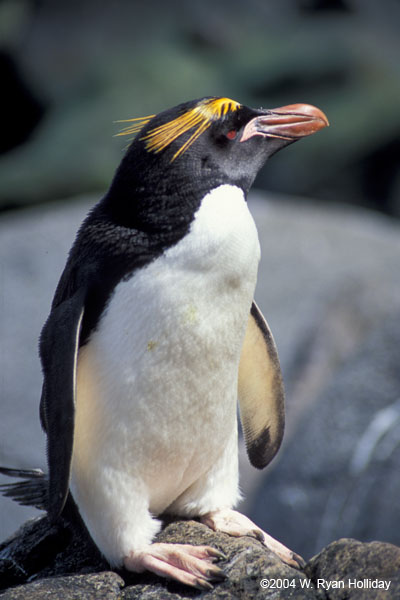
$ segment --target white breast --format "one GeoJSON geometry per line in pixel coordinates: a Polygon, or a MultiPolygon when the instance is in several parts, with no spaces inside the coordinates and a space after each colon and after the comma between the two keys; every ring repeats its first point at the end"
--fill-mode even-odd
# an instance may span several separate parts
{"type": "Polygon", "coordinates": [[[149,498],[150,510],[157,515],[214,463],[236,424],[237,374],[241,348],[254,291],[260,252],[256,229],[241,190],[233,186],[223,185],[210,192],[204,199],[186,236],[163,255],[117,286],[108,307],[90,341],[80,352],[78,363],[76,425],[73,462],[73,493],[83,513],[87,513],[93,500],[93,481],[105,471],[123,473],[117,480],[124,486],[134,481],[149,498]]]}

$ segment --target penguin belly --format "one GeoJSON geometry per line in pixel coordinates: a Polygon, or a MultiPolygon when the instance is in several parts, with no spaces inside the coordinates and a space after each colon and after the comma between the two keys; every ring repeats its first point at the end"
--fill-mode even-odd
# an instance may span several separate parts
{"type": "Polygon", "coordinates": [[[92,538],[111,564],[121,564],[125,555],[150,543],[161,524],[153,517],[171,509],[178,514],[194,516],[225,506],[231,507],[238,500],[237,429],[236,403],[239,360],[255,286],[260,252],[257,232],[242,191],[235,186],[223,185],[211,191],[203,200],[195,216],[188,234],[161,256],[117,285],[97,326],[78,355],[76,415],[71,480],[71,491],[92,538]]]}

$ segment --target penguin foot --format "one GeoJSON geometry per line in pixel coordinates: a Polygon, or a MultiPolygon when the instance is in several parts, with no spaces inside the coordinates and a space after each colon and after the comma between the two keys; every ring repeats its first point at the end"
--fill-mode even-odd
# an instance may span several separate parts
{"type": "Polygon", "coordinates": [[[130,553],[124,560],[124,565],[128,570],[136,572],[150,571],[162,577],[170,578],[199,589],[206,590],[214,589],[210,581],[220,581],[226,578],[225,573],[213,563],[226,557],[216,549],[206,546],[195,546],[187,544],[159,543],[153,543],[144,550],[130,553]]]}
{"type": "Polygon", "coordinates": [[[255,538],[264,544],[270,550],[279,556],[282,561],[292,567],[299,569],[303,568],[306,564],[303,558],[289,549],[278,541],[256,526],[250,519],[238,512],[231,509],[223,509],[210,512],[200,517],[200,521],[215,531],[219,531],[237,537],[247,535],[255,538]]]}

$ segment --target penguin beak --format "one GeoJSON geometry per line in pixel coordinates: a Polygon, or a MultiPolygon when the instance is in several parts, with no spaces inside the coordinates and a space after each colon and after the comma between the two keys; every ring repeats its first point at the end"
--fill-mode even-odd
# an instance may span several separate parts
{"type": "Polygon", "coordinates": [[[327,117],[321,110],[314,106],[306,104],[295,104],[269,110],[267,113],[257,116],[247,123],[244,129],[240,142],[244,142],[252,137],[257,135],[291,141],[310,135],[329,125],[327,117]]]}

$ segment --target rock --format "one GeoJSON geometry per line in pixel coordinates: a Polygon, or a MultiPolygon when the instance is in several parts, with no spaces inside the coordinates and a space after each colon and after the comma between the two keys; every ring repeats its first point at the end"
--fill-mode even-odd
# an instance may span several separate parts
{"type": "MultiPolygon", "coordinates": [[[[342,539],[332,543],[321,551],[318,555],[312,558],[305,570],[316,586],[320,578],[325,582],[343,582],[343,587],[330,590],[326,597],[337,600],[341,599],[356,598],[360,600],[398,598],[400,594],[400,548],[390,544],[379,542],[363,543],[350,539],[342,539]],[[390,582],[389,591],[375,587],[373,581],[390,582]]],[[[320,589],[326,589],[327,585],[323,588],[321,583],[320,589]]]]}
{"type": "MultiPolygon", "coordinates": [[[[69,200],[63,203],[57,203],[45,210],[32,209],[22,213],[3,215],[0,221],[0,338],[1,402],[4,419],[0,420],[0,464],[4,466],[37,466],[46,470],[45,438],[40,426],[38,412],[42,379],[38,351],[38,340],[40,332],[49,311],[52,297],[76,231],[94,199],[80,198],[79,202],[69,200]]],[[[9,535],[28,518],[38,513],[32,509],[21,507],[9,500],[0,497],[0,541],[9,535]]]]}
{"type": "Polygon", "coordinates": [[[44,579],[39,581],[14,588],[5,592],[2,599],[13,600],[21,600],[29,598],[31,600],[41,600],[47,596],[52,598],[52,600],[75,600],[78,598],[96,598],[96,600],[111,600],[121,598],[120,589],[123,585],[123,580],[116,573],[110,572],[104,572],[100,574],[90,575],[80,575],[61,577],[56,577],[49,579],[44,579]]]}
{"type": "MultiPolygon", "coordinates": [[[[397,598],[400,590],[400,548],[380,542],[364,544],[354,540],[339,540],[323,550],[307,564],[301,572],[284,564],[258,541],[249,537],[236,538],[213,532],[207,527],[194,521],[172,521],[168,522],[157,537],[157,541],[177,543],[210,544],[224,553],[227,558],[219,563],[228,577],[223,582],[215,584],[213,590],[201,593],[201,597],[209,600],[261,598],[302,599],[306,596],[310,600],[319,598],[338,599],[397,598]],[[389,591],[382,595],[364,579],[390,582],[389,591]],[[343,588],[325,590],[329,582],[343,582],[343,588]],[[362,582],[362,591],[349,583],[354,580],[362,582]]],[[[200,593],[178,583],[161,579],[149,573],[135,574],[125,571],[111,572],[82,528],[63,517],[52,527],[45,517],[27,523],[17,534],[0,546],[0,577],[3,600],[20,600],[42,598],[47,595],[55,599],[79,598],[117,600],[152,599],[175,600],[196,596],[200,593]]]]}
{"type": "Polygon", "coordinates": [[[399,520],[397,466],[399,458],[399,406],[400,371],[398,367],[398,349],[400,341],[399,299],[400,295],[400,227],[365,211],[356,211],[333,207],[329,210],[291,203],[271,204],[268,208],[256,203],[251,206],[260,234],[263,254],[256,297],[274,332],[283,368],[287,399],[287,422],[284,443],[277,457],[264,473],[259,475],[248,469],[243,470],[244,483],[247,487],[245,511],[254,521],[305,557],[310,557],[330,542],[340,537],[355,537],[364,541],[379,538],[399,545],[400,535],[394,524],[399,520]]]}
{"type": "MultiPolygon", "coordinates": [[[[2,598],[23,598],[44,589],[57,593],[65,587],[66,598],[76,590],[86,588],[90,593],[90,588],[102,582],[102,587],[105,591],[111,586],[115,591],[115,597],[121,597],[118,588],[121,581],[117,575],[113,578],[108,565],[101,557],[82,526],[78,524],[71,525],[66,518],[59,519],[56,525],[50,526],[46,516],[27,523],[15,536],[0,546],[0,579],[2,589],[6,589],[11,585],[18,586],[7,591],[2,598]],[[28,580],[27,586],[20,586],[28,580]],[[100,573],[96,578],[93,573],[100,573]]],[[[257,541],[251,538],[232,538],[224,534],[217,534],[205,526],[193,521],[171,521],[157,537],[157,541],[177,543],[210,544],[224,553],[228,559],[221,565],[229,577],[228,581],[215,586],[215,592],[205,597],[232,597],[243,598],[254,597],[255,593],[260,591],[260,580],[268,572],[270,577],[302,578],[306,576],[285,565],[272,553],[267,550],[257,541]]],[[[167,582],[149,573],[139,575],[120,571],[126,585],[122,598],[181,598],[189,589],[175,582],[167,582]]],[[[89,597],[113,597],[110,590],[109,596],[95,595],[89,597]]]]}
{"type": "Polygon", "coordinates": [[[398,466],[400,458],[400,372],[398,362],[398,350],[400,343],[400,312],[378,321],[357,350],[350,355],[345,363],[338,365],[324,387],[305,411],[287,446],[282,451],[278,465],[254,495],[254,505],[250,513],[253,519],[301,554],[309,556],[326,544],[340,536],[355,537],[365,540],[380,538],[396,544],[400,544],[400,533],[394,525],[400,519],[400,510],[396,499],[400,494],[400,483],[398,477],[398,466]]]}

